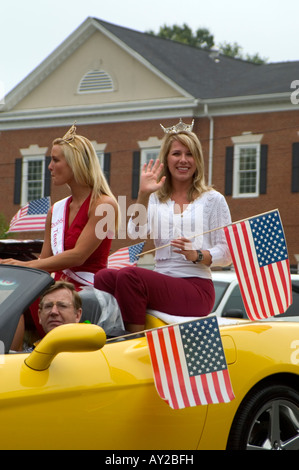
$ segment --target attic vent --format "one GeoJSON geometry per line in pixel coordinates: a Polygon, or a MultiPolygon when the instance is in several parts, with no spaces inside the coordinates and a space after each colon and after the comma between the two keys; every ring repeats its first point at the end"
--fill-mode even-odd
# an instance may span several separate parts
{"type": "Polygon", "coordinates": [[[81,93],[109,92],[114,91],[114,88],[112,79],[108,73],[104,71],[100,70],[92,70],[85,74],[80,83],[78,92],[81,93]]]}

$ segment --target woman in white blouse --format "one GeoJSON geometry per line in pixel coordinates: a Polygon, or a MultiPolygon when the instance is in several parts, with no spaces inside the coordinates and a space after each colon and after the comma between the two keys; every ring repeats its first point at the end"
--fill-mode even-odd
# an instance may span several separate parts
{"type": "Polygon", "coordinates": [[[206,185],[204,174],[204,161],[200,142],[192,130],[193,125],[187,125],[181,122],[177,125],[164,130],[165,134],[158,161],[144,165],[142,171],[139,192],[136,208],[147,208],[132,216],[128,225],[129,237],[145,239],[149,236],[154,240],[156,251],[154,271],[136,267],[125,268],[118,270],[104,269],[95,275],[95,287],[114,295],[118,301],[127,330],[133,332],[144,330],[146,310],[151,309],[174,315],[187,316],[207,316],[214,306],[215,295],[210,268],[214,266],[225,266],[231,264],[231,258],[223,230],[214,230],[231,223],[230,211],[224,197],[217,191],[206,185]]]}

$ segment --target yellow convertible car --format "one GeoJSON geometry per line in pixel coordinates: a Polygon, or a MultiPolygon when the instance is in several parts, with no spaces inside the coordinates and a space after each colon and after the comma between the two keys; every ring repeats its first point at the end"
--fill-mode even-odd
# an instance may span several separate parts
{"type": "MultiPolygon", "coordinates": [[[[175,410],[157,395],[147,341],[144,335],[106,339],[105,333],[99,326],[91,324],[77,324],[60,326],[49,333],[31,353],[13,353],[10,348],[20,316],[28,307],[53,281],[46,272],[11,266],[0,266],[0,381],[0,449],[103,449],[107,451],[148,449],[152,451],[165,450],[190,451],[214,449],[299,449],[299,318],[295,317],[256,322],[239,319],[220,321],[220,332],[231,382],[235,397],[230,403],[202,405],[175,410]]],[[[149,315],[147,328],[160,327],[164,322],[149,315]]]]}

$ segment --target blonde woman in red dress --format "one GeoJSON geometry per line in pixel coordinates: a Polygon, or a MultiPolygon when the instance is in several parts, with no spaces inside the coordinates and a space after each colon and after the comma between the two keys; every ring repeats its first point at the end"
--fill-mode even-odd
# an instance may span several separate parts
{"type": "MultiPolygon", "coordinates": [[[[3,264],[21,265],[39,269],[54,273],[55,280],[62,279],[72,282],[78,291],[82,286],[93,285],[94,274],[106,266],[113,236],[117,227],[118,215],[118,205],[116,199],[112,193],[101,169],[97,155],[90,141],[86,138],[76,134],[76,129],[73,125],[65,136],[54,140],[51,152],[51,160],[49,167],[53,184],[57,186],[69,185],[71,196],[55,204],[50,210],[47,216],[44,241],[41,253],[40,259],[24,262],[12,259],[1,260],[3,264]],[[101,225],[105,214],[105,220],[106,232],[97,229],[97,224],[101,225]],[[109,209],[109,218],[104,209],[109,209]]],[[[36,325],[41,333],[37,317],[37,308],[33,315],[36,325]]]]}

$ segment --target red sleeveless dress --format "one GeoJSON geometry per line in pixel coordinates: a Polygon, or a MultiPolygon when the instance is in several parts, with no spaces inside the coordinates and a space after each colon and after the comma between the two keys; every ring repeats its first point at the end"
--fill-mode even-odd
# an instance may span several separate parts
{"type": "MultiPolygon", "coordinates": [[[[64,250],[66,251],[74,248],[81,233],[88,221],[88,214],[91,196],[91,193],[85,201],[84,201],[71,225],[69,227],[69,208],[72,198],[68,199],[65,213],[64,228],[64,250]]],[[[89,272],[94,274],[100,270],[107,267],[107,262],[111,247],[112,240],[106,237],[88,259],[87,259],[83,265],[76,267],[72,267],[73,271],[89,272]]],[[[38,309],[39,299],[29,308],[35,325],[41,337],[44,337],[44,331],[39,323],[38,314],[38,309]]],[[[68,281],[74,284],[78,292],[83,285],[68,277],[61,271],[55,273],[54,279],[56,281],[60,279],[68,281]]]]}
{"type": "MultiPolygon", "coordinates": [[[[66,251],[74,248],[81,233],[88,221],[88,212],[90,203],[91,195],[84,201],[71,225],[69,227],[69,208],[72,198],[69,198],[66,209],[64,225],[64,250],[66,251]]],[[[98,247],[86,261],[82,266],[72,267],[72,271],[90,272],[94,274],[100,270],[107,267],[107,262],[111,247],[112,240],[108,238],[105,238],[98,247]]],[[[66,280],[66,275],[62,272],[57,272],[55,275],[55,280],[63,279],[66,280]]],[[[68,280],[74,284],[78,291],[82,285],[70,278],[68,280]]]]}

